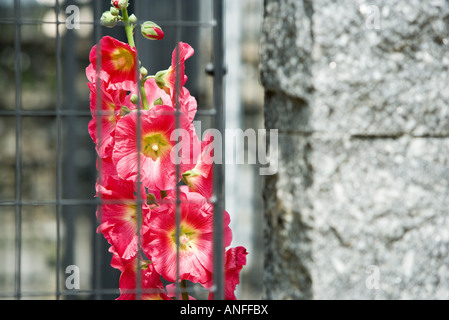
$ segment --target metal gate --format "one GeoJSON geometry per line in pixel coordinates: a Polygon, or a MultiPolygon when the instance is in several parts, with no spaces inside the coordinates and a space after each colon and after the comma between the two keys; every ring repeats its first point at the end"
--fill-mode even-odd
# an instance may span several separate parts
{"type": "MultiPolygon", "coordinates": [[[[4,253],[0,266],[0,299],[15,299],[45,298],[50,299],[115,299],[120,293],[118,286],[118,272],[111,267],[107,244],[101,234],[96,234],[97,223],[94,211],[102,202],[95,197],[95,150],[88,135],[87,124],[91,115],[85,88],[86,81],[80,77],[86,67],[89,48],[104,35],[111,35],[119,39],[125,38],[123,31],[102,28],[99,22],[100,14],[111,6],[109,0],[66,0],[42,1],[11,0],[0,3],[0,12],[2,69],[0,75],[2,94],[0,101],[0,146],[3,150],[0,161],[0,251],[4,253]],[[84,283],[81,288],[68,288],[66,279],[78,272],[84,283]],[[33,241],[33,233],[45,233],[44,240],[33,241]],[[78,9],[81,13],[77,21],[72,9],[78,9]],[[41,265],[50,266],[53,270],[40,268],[41,265]],[[83,266],[78,265],[81,260],[85,261],[83,266]]],[[[158,58],[169,56],[168,48],[181,41],[191,42],[200,56],[187,66],[192,95],[198,99],[198,119],[224,133],[223,100],[224,56],[223,27],[223,0],[204,1],[198,0],[180,1],[132,0],[133,11],[157,22],[163,28],[170,30],[171,38],[157,50],[150,41],[136,40],[142,62],[151,68],[166,67],[170,60],[158,58]],[[149,53],[160,52],[151,58],[149,53]],[[198,49],[208,47],[204,52],[198,49]]],[[[214,204],[214,276],[215,299],[224,299],[223,211],[224,207],[224,164],[214,164],[214,196],[210,199],[214,204]]]]}

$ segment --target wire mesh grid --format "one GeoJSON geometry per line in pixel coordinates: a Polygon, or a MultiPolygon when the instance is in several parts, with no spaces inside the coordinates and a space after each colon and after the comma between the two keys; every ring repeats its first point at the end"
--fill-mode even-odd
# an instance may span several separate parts
{"type": "MultiPolygon", "coordinates": [[[[88,136],[87,123],[92,115],[88,108],[88,101],[79,97],[77,92],[79,67],[77,59],[77,51],[82,44],[77,37],[74,30],[67,30],[65,10],[72,5],[92,13],[90,20],[81,18],[80,25],[93,30],[84,37],[97,44],[106,31],[99,23],[98,17],[110,5],[109,1],[77,1],[71,0],[39,1],[38,9],[43,7],[54,16],[50,19],[46,18],[40,19],[28,15],[30,1],[15,0],[3,4],[0,24],[7,34],[10,30],[11,38],[4,36],[3,45],[12,44],[13,67],[10,75],[14,80],[9,87],[14,96],[13,107],[7,103],[0,105],[0,124],[4,130],[14,129],[14,143],[9,148],[14,171],[7,160],[7,151],[1,161],[2,179],[11,179],[12,183],[4,183],[0,193],[0,205],[2,230],[1,249],[8,254],[4,256],[1,284],[0,298],[17,299],[41,298],[58,299],[102,299],[115,298],[121,293],[118,287],[118,274],[110,267],[110,256],[107,252],[108,245],[100,234],[94,234],[98,224],[94,213],[98,207],[98,220],[101,221],[102,206],[107,205],[107,200],[91,197],[91,189],[84,193],[80,189],[93,186],[96,155],[90,150],[79,153],[77,148],[82,146],[79,136],[88,136]],[[45,216],[47,220],[40,232],[50,231],[43,245],[50,253],[46,258],[54,269],[50,274],[41,274],[37,271],[28,276],[29,269],[38,268],[42,247],[34,246],[23,242],[32,228],[24,227],[24,219],[29,224],[39,224],[40,216],[45,216]],[[90,271],[81,270],[81,278],[84,272],[88,273],[87,289],[68,288],[66,281],[76,256],[82,250],[91,251],[89,261],[90,271]],[[49,49],[37,40],[31,50],[53,51],[53,55],[43,66],[34,60],[27,46],[30,41],[30,29],[50,30],[51,45],[49,49]],[[30,72],[36,74],[33,65],[38,64],[37,69],[51,69],[49,90],[39,90],[43,87],[23,88],[29,75],[25,70],[32,64],[30,72]],[[48,161],[45,170],[54,172],[54,183],[46,184],[46,180],[39,177],[32,171],[41,167],[30,165],[29,153],[44,153],[50,149],[50,154],[42,154],[42,161],[48,161]],[[53,138],[45,150],[39,150],[44,139],[34,128],[43,126],[49,127],[48,132],[53,138]],[[39,101],[39,94],[52,95],[54,108],[40,108],[45,97],[39,101]],[[77,161],[84,164],[84,170],[76,170],[77,161]],[[73,243],[76,236],[86,246],[79,248],[80,241],[73,243]],[[25,251],[34,251],[34,255],[24,255],[25,251]],[[79,224],[81,218],[89,222],[83,225],[79,224]],[[90,232],[82,229],[94,225],[90,232]],[[13,224],[14,231],[5,232],[13,224]],[[38,106],[30,107],[29,101],[33,102],[38,106]],[[33,182],[34,188],[28,186],[29,180],[33,182]],[[83,241],[83,235],[92,241],[83,241]],[[29,285],[30,278],[36,285],[29,285]],[[79,175],[90,177],[83,180],[79,175]],[[32,99],[27,96],[31,90],[32,99]],[[50,285],[43,286],[43,281],[50,285]]],[[[199,38],[199,29],[208,29],[211,35],[210,54],[212,61],[206,70],[212,78],[210,106],[201,108],[201,104],[208,104],[207,99],[199,99],[197,116],[212,119],[210,123],[220,132],[224,132],[223,101],[224,56],[223,27],[223,0],[208,1],[210,12],[209,19],[204,21],[196,15],[191,19],[185,19],[187,6],[180,0],[174,0],[164,3],[172,18],[158,21],[159,26],[174,30],[173,43],[177,43],[189,35],[192,39],[199,38]]],[[[214,203],[213,262],[213,288],[216,299],[224,299],[224,258],[223,235],[224,185],[224,164],[214,164],[214,193],[209,202],[214,203]]],[[[179,185],[176,194],[177,294],[181,291],[179,283],[180,210],[179,185]]],[[[159,1],[137,1],[132,1],[136,12],[143,12],[159,1]]],[[[136,289],[132,291],[138,297],[147,292],[140,288],[140,273],[136,272],[136,289]]],[[[138,41],[139,58],[145,59],[147,44],[138,41]]],[[[175,117],[179,128],[179,99],[177,99],[175,117]]],[[[97,92],[98,111],[101,115],[101,92],[97,92]]],[[[192,10],[198,10],[201,1],[191,1],[192,10]]],[[[178,73],[176,88],[178,98],[180,86],[178,73]]],[[[137,206],[144,200],[137,195],[137,206]]],[[[191,286],[190,291],[194,293],[197,288],[191,286]]],[[[140,229],[142,217],[137,219],[140,229]]],[[[139,170],[137,184],[141,182],[139,170]]],[[[34,82],[46,81],[45,77],[34,82]]],[[[141,130],[138,119],[137,131],[141,130]]],[[[203,67],[200,62],[195,69],[203,67]]],[[[140,120],[140,109],[137,113],[140,120]]]]}

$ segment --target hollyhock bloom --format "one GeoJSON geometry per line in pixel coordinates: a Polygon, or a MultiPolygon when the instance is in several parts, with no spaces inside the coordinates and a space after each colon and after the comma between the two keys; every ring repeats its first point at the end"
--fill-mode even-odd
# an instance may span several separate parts
{"type": "Polygon", "coordinates": [[[204,141],[201,142],[201,153],[197,161],[196,166],[192,169],[183,173],[183,180],[189,188],[190,191],[199,193],[208,199],[212,196],[213,188],[213,155],[210,154],[212,149],[213,143],[212,135],[208,134],[205,137],[204,141]]]}
{"type": "Polygon", "coordinates": [[[180,151],[177,156],[181,155],[178,159],[180,163],[180,174],[194,167],[197,155],[193,154],[198,148],[198,140],[192,126],[185,115],[181,114],[179,118],[179,129],[182,129],[182,133],[187,133],[182,137],[179,147],[176,141],[172,141],[172,134],[176,128],[176,118],[171,107],[162,105],[157,105],[149,110],[143,110],[139,113],[133,112],[122,118],[117,124],[113,154],[113,161],[116,166],[119,176],[125,179],[137,179],[138,172],[140,172],[140,178],[144,186],[151,190],[165,190],[172,189],[181,178],[176,176],[176,165],[172,160],[174,152],[180,147],[180,151]],[[140,115],[140,136],[137,132],[137,123],[140,115]],[[138,145],[140,149],[140,154],[138,154],[138,145]],[[138,162],[141,166],[138,171],[138,162]]]}
{"type": "Polygon", "coordinates": [[[147,97],[147,98],[150,108],[154,107],[154,106],[159,104],[166,105],[171,105],[171,100],[169,95],[163,90],[158,87],[155,80],[150,78],[145,83],[145,89],[147,97]]]}
{"type": "Polygon", "coordinates": [[[105,71],[100,69],[98,74],[96,68],[94,67],[92,63],[90,63],[86,68],[85,73],[86,71],[86,76],[89,82],[96,85],[97,79],[98,76],[99,80],[107,82],[109,80],[109,76],[105,71]]]}
{"type": "Polygon", "coordinates": [[[90,107],[92,115],[92,118],[88,126],[89,133],[96,146],[97,152],[100,157],[104,158],[112,155],[112,149],[114,142],[114,138],[116,123],[120,114],[120,110],[123,105],[129,108],[136,108],[130,102],[125,90],[118,90],[106,89],[106,85],[102,80],[99,86],[91,83],[87,83],[91,91],[90,96],[90,107]],[[97,98],[98,92],[101,96],[101,103],[98,104],[97,98]],[[101,137],[96,136],[101,133],[101,137]],[[99,124],[101,128],[97,128],[99,124]]]}
{"type": "MultiPolygon", "coordinates": [[[[151,78],[146,81],[145,85],[145,89],[147,94],[147,99],[149,103],[150,108],[154,106],[156,101],[159,101],[159,105],[162,101],[162,104],[170,106],[174,109],[176,109],[176,103],[172,99],[170,95],[168,94],[156,84],[156,80],[151,78]]],[[[182,86],[179,103],[179,109],[186,114],[190,122],[193,121],[196,114],[197,108],[197,103],[196,99],[192,96],[187,88],[183,87],[182,86]]]]}
{"type": "MultiPolygon", "coordinates": [[[[100,52],[97,52],[97,44],[91,50],[89,58],[93,69],[96,70],[97,66],[97,61],[98,55],[101,59],[101,70],[104,70],[107,74],[107,78],[104,74],[100,73],[100,78],[106,77],[105,81],[115,84],[120,83],[124,89],[129,89],[135,86],[136,79],[137,57],[136,49],[128,45],[109,36],[106,36],[101,39],[99,44],[100,48],[100,52]]],[[[87,72],[91,73],[91,69],[87,72]]]]}
{"type": "MultiPolygon", "coordinates": [[[[172,106],[172,101],[170,96],[162,89],[156,84],[156,80],[153,78],[148,78],[145,82],[144,86],[147,100],[149,108],[150,109],[157,105],[161,105],[172,106]]],[[[140,89],[135,86],[131,88],[129,96],[131,97],[133,95],[138,96],[140,93],[140,89]]],[[[140,100],[140,108],[143,109],[145,108],[140,100]]],[[[136,109],[134,104],[132,110],[136,109]]],[[[181,111],[185,111],[182,108],[181,111]]],[[[134,103],[137,104],[136,100],[134,103]]]]}
{"type": "MultiPolygon", "coordinates": [[[[205,198],[197,193],[189,192],[186,186],[180,186],[180,209],[179,262],[179,275],[181,280],[189,280],[193,282],[204,283],[210,283],[213,269],[213,206],[207,202],[205,198]]],[[[143,249],[146,254],[152,257],[155,269],[167,280],[172,282],[176,281],[177,271],[176,224],[176,203],[171,203],[171,209],[165,214],[151,215],[148,224],[148,230],[143,243],[143,249]]],[[[232,238],[232,233],[229,227],[230,219],[229,215],[225,210],[224,215],[224,247],[230,246],[232,238]]]]}
{"type": "Polygon", "coordinates": [[[121,90],[125,92],[130,91],[136,88],[138,84],[134,81],[127,81],[112,83],[110,81],[110,75],[106,71],[101,69],[97,71],[95,66],[91,62],[86,68],[85,73],[86,71],[86,76],[89,82],[95,85],[99,81],[105,82],[105,86],[107,90],[121,90]]]}
{"type": "MultiPolygon", "coordinates": [[[[156,79],[150,78],[145,81],[145,86],[144,84],[147,99],[150,109],[156,105],[163,105],[172,106],[172,102],[170,96],[162,89],[156,84],[156,79]]],[[[139,94],[137,86],[131,89],[131,93],[137,95],[139,94]]],[[[141,110],[143,107],[141,104],[141,110]]]]}
{"type": "Polygon", "coordinates": [[[97,170],[99,174],[98,175],[97,184],[107,189],[111,189],[112,187],[108,185],[111,180],[114,183],[115,180],[119,180],[120,179],[116,170],[116,168],[114,164],[113,165],[112,157],[107,157],[105,158],[97,158],[96,165],[97,170]]]}
{"type": "MultiPolygon", "coordinates": [[[[101,232],[108,241],[113,247],[112,251],[114,251],[118,254],[114,257],[115,266],[130,260],[136,256],[138,240],[137,229],[137,215],[141,213],[143,222],[148,218],[150,211],[148,207],[144,202],[139,211],[137,200],[135,182],[119,179],[114,179],[109,176],[107,183],[107,187],[97,184],[97,196],[101,197],[102,202],[97,211],[97,218],[100,223],[97,232],[101,232]]],[[[140,200],[146,201],[146,194],[143,186],[140,191],[140,200]]]]}
{"type": "Polygon", "coordinates": [[[112,147],[114,142],[113,135],[116,125],[115,108],[116,106],[114,100],[111,95],[104,90],[102,85],[102,95],[101,104],[97,111],[96,96],[96,88],[89,83],[89,87],[91,88],[91,106],[92,118],[89,123],[88,128],[89,133],[93,141],[96,145],[96,149],[99,156],[104,158],[112,154],[112,147]],[[96,114],[101,113],[101,116],[96,114]]]}
{"type": "Polygon", "coordinates": [[[179,71],[180,79],[180,87],[184,86],[187,80],[187,76],[185,74],[185,61],[193,55],[194,49],[190,45],[186,43],[180,42],[173,52],[172,55],[172,61],[171,65],[168,70],[159,71],[156,75],[156,81],[158,85],[168,93],[172,97],[174,97],[176,89],[176,78],[179,71]],[[178,55],[178,47],[179,49],[179,58],[178,55]]]}
{"type": "Polygon", "coordinates": [[[134,259],[126,265],[120,277],[119,284],[121,295],[117,300],[136,300],[137,296],[136,288],[137,280],[137,276],[138,268],[140,271],[140,298],[143,300],[172,300],[166,293],[159,274],[155,270],[151,261],[139,262],[139,263],[134,259]]]}
{"type": "Polygon", "coordinates": [[[123,259],[118,252],[116,247],[112,244],[111,244],[108,250],[112,255],[111,264],[112,267],[121,271],[122,271],[126,268],[125,267],[129,262],[129,260],[123,259]]]}
{"type": "Polygon", "coordinates": [[[184,86],[187,80],[187,76],[185,74],[185,61],[193,55],[194,49],[187,43],[180,42],[173,52],[172,55],[172,63],[168,70],[159,71],[156,75],[156,83],[161,88],[171,97],[173,108],[176,108],[178,100],[180,110],[181,110],[188,115],[190,121],[193,121],[195,115],[197,110],[197,104],[196,100],[184,86]],[[180,81],[179,82],[180,87],[179,94],[176,94],[176,79],[178,71],[179,70],[180,81]],[[179,62],[177,55],[178,49],[179,47],[179,62]]]}
{"type": "MultiPolygon", "coordinates": [[[[179,102],[179,106],[180,110],[187,114],[188,117],[190,121],[193,121],[196,114],[197,108],[197,102],[195,98],[194,97],[190,95],[190,93],[188,89],[184,87],[182,87],[180,93],[179,102]]],[[[173,103],[174,108],[176,108],[176,101],[175,101],[171,103],[173,103]]]]}
{"type": "MultiPolygon", "coordinates": [[[[236,287],[239,283],[239,274],[243,267],[246,263],[246,255],[248,254],[245,248],[241,246],[231,248],[226,251],[225,262],[225,300],[236,300],[235,291],[236,287]]],[[[213,293],[210,292],[209,299],[213,299],[213,293]]]]}
{"type": "MultiPolygon", "coordinates": [[[[141,227],[141,242],[148,230],[148,217],[152,214],[163,214],[167,213],[169,208],[164,204],[159,195],[158,197],[156,192],[153,194],[151,193],[147,195],[145,209],[149,208],[149,213],[144,215],[141,227]],[[161,202],[163,203],[161,205],[157,204],[161,202]]],[[[112,243],[108,250],[112,255],[111,266],[123,272],[126,266],[130,263],[130,259],[124,259],[119,252],[119,248],[112,243]]],[[[105,236],[106,240],[108,238],[105,236]]]]}

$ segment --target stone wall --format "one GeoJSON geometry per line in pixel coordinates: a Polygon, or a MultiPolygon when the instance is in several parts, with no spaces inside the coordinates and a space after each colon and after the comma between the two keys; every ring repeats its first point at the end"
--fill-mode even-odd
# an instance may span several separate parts
{"type": "Polygon", "coordinates": [[[265,178],[264,196],[265,212],[265,297],[279,299],[449,299],[449,220],[449,92],[448,88],[449,46],[449,3],[445,1],[334,1],[266,0],[261,47],[261,76],[265,91],[265,128],[279,130],[279,173],[265,178]]]}

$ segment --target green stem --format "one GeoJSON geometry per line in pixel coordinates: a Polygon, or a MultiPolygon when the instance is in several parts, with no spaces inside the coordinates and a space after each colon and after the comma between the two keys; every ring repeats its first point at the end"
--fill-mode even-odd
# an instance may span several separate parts
{"type": "Polygon", "coordinates": [[[186,280],[181,280],[180,284],[181,294],[182,296],[182,300],[189,300],[189,296],[187,290],[187,285],[186,280]]]}
{"type": "Polygon", "coordinates": [[[140,91],[143,107],[145,110],[149,110],[150,109],[149,106],[145,89],[144,85],[145,83],[145,79],[142,79],[140,82],[140,91]]]}
{"type": "Polygon", "coordinates": [[[129,22],[129,18],[127,8],[123,9],[122,10],[122,18],[129,45],[134,48],[135,46],[135,44],[133,34],[133,28],[130,24],[129,22]]]}
{"type": "MultiPolygon", "coordinates": [[[[133,48],[135,48],[135,43],[133,35],[133,29],[135,29],[131,25],[129,21],[129,17],[127,8],[123,9],[122,10],[122,19],[127,37],[129,45],[133,48]]],[[[144,109],[149,110],[149,106],[144,86],[145,82],[145,78],[140,82],[139,86],[141,98],[143,106],[144,109]]]]}

